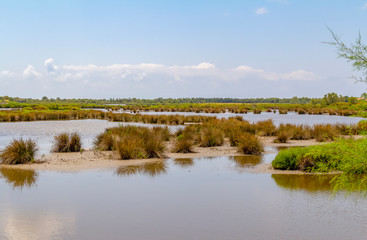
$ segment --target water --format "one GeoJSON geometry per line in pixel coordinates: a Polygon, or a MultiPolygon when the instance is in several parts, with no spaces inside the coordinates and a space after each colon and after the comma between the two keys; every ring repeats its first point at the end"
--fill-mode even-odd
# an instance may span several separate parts
{"type": "MultiPolygon", "coordinates": [[[[52,147],[52,142],[55,135],[66,131],[67,132],[78,131],[82,136],[83,144],[83,148],[90,149],[93,145],[93,139],[106,128],[121,125],[154,126],[163,126],[161,125],[156,125],[137,123],[127,123],[109,122],[105,120],[69,120],[67,121],[46,121],[24,122],[4,122],[0,123],[0,149],[7,145],[12,139],[21,137],[26,138],[32,138],[38,142],[40,149],[40,154],[49,153],[52,147]]],[[[354,117],[350,117],[322,115],[300,115],[290,111],[288,114],[283,114],[263,112],[262,114],[255,114],[251,113],[245,114],[219,113],[221,114],[201,113],[199,115],[211,116],[215,116],[219,118],[226,118],[236,116],[241,116],[245,119],[251,122],[255,122],[269,119],[273,119],[275,125],[279,125],[280,123],[301,124],[309,125],[318,124],[325,124],[329,123],[333,124],[337,123],[350,124],[355,124],[364,118],[354,117]]],[[[177,112],[143,112],[143,114],[162,114],[167,115],[171,114],[192,115],[197,115],[197,113],[177,112]]],[[[168,126],[173,131],[183,127],[181,126],[168,126]]]]}
{"type": "Polygon", "coordinates": [[[254,114],[252,111],[246,114],[224,113],[204,113],[182,112],[156,112],[150,111],[148,112],[142,112],[139,114],[160,115],[177,115],[192,116],[190,115],[214,116],[218,118],[226,118],[240,116],[246,120],[250,122],[255,122],[267,120],[272,119],[275,125],[284,124],[302,124],[306,125],[323,124],[334,124],[338,123],[347,124],[355,124],[362,120],[366,120],[364,118],[356,117],[349,117],[333,115],[317,115],[299,114],[295,112],[288,112],[288,114],[283,114],[268,112],[263,112],[260,114],[254,114]]]}
{"type": "MultiPolygon", "coordinates": [[[[14,138],[22,138],[26,139],[30,138],[37,141],[41,154],[49,153],[52,147],[54,136],[63,132],[71,132],[75,131],[80,133],[82,137],[83,148],[90,149],[93,145],[93,139],[107,128],[122,125],[151,126],[163,126],[161,125],[156,125],[137,123],[126,123],[110,122],[106,120],[69,120],[67,121],[45,121],[23,122],[4,122],[0,123],[0,148],[4,147],[14,138]]],[[[181,126],[168,126],[173,131],[183,127],[181,126]]]]}
{"type": "Polygon", "coordinates": [[[163,162],[131,167],[130,171],[122,168],[86,171],[76,173],[42,172],[1,169],[0,174],[0,190],[1,194],[0,209],[0,239],[150,239],[202,239],[327,239],[365,239],[367,232],[367,206],[365,198],[347,197],[341,194],[331,198],[329,176],[252,174],[245,170],[269,160],[263,158],[225,157],[190,159],[170,159],[163,162]]]}

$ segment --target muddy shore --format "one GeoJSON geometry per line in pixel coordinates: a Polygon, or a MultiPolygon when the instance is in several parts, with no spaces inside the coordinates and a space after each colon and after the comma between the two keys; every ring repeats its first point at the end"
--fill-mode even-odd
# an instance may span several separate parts
{"type": "MultiPolygon", "coordinates": [[[[118,157],[112,152],[105,152],[93,150],[88,150],[78,153],[51,153],[41,157],[37,163],[17,165],[10,166],[6,165],[0,165],[0,166],[5,167],[24,169],[28,169],[44,171],[63,171],[72,172],[93,169],[103,169],[113,167],[117,167],[141,164],[157,161],[162,161],[162,159],[144,159],[122,160],[118,160],[118,157]]],[[[168,143],[166,157],[169,158],[199,158],[208,157],[231,156],[235,156],[244,155],[237,152],[237,147],[231,147],[227,139],[223,146],[206,148],[202,147],[195,147],[193,153],[173,153],[169,151],[172,147],[172,143],[168,143]]],[[[265,147],[283,147],[308,146],[320,144],[314,140],[304,140],[290,141],[287,143],[273,143],[274,137],[261,137],[265,147]]],[[[286,172],[299,174],[304,172],[290,171],[281,171],[272,169],[271,164],[261,164],[248,170],[255,173],[286,173],[286,172]]]]}

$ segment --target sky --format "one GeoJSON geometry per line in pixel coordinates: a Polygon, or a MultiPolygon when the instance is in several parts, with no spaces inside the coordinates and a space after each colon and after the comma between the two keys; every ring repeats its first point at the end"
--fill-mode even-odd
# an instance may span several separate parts
{"type": "Polygon", "coordinates": [[[147,0],[121,1],[43,0],[33,1],[23,0],[11,1],[0,0],[0,96],[41,98],[42,96],[68,98],[135,98],[224,97],[240,98],[273,97],[286,98],[295,96],[302,97],[320,97],[330,92],[357,97],[367,90],[367,83],[357,83],[349,77],[355,74],[351,65],[344,59],[338,58],[335,47],[324,43],[332,40],[328,26],[341,36],[343,41],[349,44],[357,38],[359,31],[367,43],[367,0],[325,0],[321,1],[279,0],[184,0],[147,0]]]}

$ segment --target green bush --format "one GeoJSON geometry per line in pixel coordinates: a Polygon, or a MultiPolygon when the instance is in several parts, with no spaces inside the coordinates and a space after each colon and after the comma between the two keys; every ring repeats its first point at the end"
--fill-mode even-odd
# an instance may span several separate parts
{"type": "Polygon", "coordinates": [[[299,168],[299,162],[305,151],[305,148],[297,147],[293,148],[287,149],[281,150],[276,157],[272,162],[272,165],[274,169],[287,170],[298,170],[299,168]]]}

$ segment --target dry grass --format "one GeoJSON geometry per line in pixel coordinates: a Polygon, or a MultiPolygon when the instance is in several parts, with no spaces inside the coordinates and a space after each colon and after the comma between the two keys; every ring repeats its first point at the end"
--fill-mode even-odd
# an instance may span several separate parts
{"type": "Polygon", "coordinates": [[[71,133],[62,133],[58,135],[54,136],[54,144],[52,150],[52,152],[80,152],[82,148],[81,137],[79,133],[75,132],[71,133]]]}
{"type": "Polygon", "coordinates": [[[37,143],[31,139],[25,140],[24,141],[21,137],[20,139],[13,139],[5,148],[0,154],[0,159],[2,164],[7,164],[11,165],[18,164],[23,164],[28,163],[34,161],[35,156],[38,150],[37,143]]]}
{"type": "Polygon", "coordinates": [[[239,152],[246,154],[256,155],[260,155],[263,151],[263,144],[258,137],[253,134],[249,133],[243,133],[240,138],[237,144],[237,145],[239,152]]]}
{"type": "Polygon", "coordinates": [[[255,124],[256,126],[256,134],[260,136],[274,136],[276,133],[276,127],[271,119],[263,121],[260,121],[255,124]]]}

